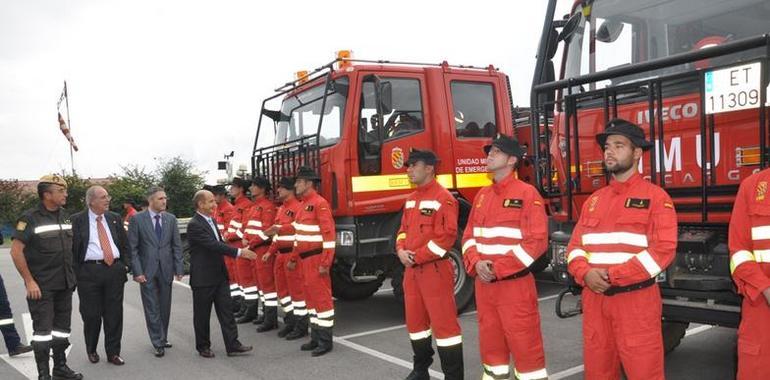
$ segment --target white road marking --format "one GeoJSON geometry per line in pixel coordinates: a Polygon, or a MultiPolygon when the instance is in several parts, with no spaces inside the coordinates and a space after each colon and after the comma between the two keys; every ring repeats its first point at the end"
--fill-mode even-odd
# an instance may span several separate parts
{"type": "MultiPolygon", "coordinates": [[[[0,355],[0,358],[6,362],[22,375],[29,379],[37,379],[38,375],[37,368],[33,352],[29,352],[11,358],[8,354],[4,354],[0,355]]],[[[23,331],[21,331],[21,335],[26,336],[27,342],[31,342],[31,338],[33,334],[32,321],[30,313],[22,313],[22,321],[23,331]]],[[[68,357],[71,350],[71,346],[66,349],[65,353],[68,357]]],[[[52,358],[49,366],[53,367],[52,358]]]]}
{"type": "MultiPolygon", "coordinates": [[[[559,380],[577,374],[584,372],[584,365],[580,365],[576,366],[554,374],[550,375],[548,379],[555,380],[559,380]]],[[[710,330],[714,328],[714,326],[708,325],[702,325],[697,327],[687,330],[685,334],[686,337],[694,335],[710,330]]]]}
{"type": "Polygon", "coordinates": [[[175,280],[172,282],[183,287],[188,288],[186,289],[191,289],[190,285],[184,282],[175,280]]]}
{"type": "MultiPolygon", "coordinates": [[[[337,343],[358,351],[380,359],[405,368],[411,370],[412,368],[412,363],[364,346],[359,344],[354,343],[342,338],[336,337],[333,340],[337,343]]],[[[444,379],[444,375],[434,370],[430,369],[429,372],[432,378],[439,379],[444,379]]]]}

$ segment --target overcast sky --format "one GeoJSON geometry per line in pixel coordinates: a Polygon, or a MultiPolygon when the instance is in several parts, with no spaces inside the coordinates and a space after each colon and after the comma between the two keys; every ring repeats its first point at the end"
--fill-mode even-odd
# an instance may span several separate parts
{"type": "Polygon", "coordinates": [[[70,171],[69,147],[56,123],[56,104],[65,79],[69,87],[72,134],[80,149],[75,155],[75,170],[84,177],[103,177],[120,171],[120,165],[135,164],[151,168],[155,158],[179,155],[194,162],[210,181],[225,175],[216,171],[216,162],[233,149],[237,163],[248,163],[255,136],[259,105],[279,85],[292,79],[296,70],[315,68],[332,60],[336,50],[353,49],[355,58],[401,60],[485,66],[492,63],[511,77],[514,104],[527,105],[537,45],[547,1],[509,2],[475,0],[463,2],[429,1],[235,1],[145,0],[123,1],[5,0],[0,3],[0,178],[34,179],[48,172],[70,171]]]}

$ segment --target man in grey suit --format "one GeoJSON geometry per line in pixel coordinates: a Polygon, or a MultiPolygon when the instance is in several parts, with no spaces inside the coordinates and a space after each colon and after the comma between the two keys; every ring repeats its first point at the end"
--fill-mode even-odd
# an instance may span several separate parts
{"type": "Polygon", "coordinates": [[[163,188],[153,187],[146,192],[149,205],[147,210],[138,213],[130,220],[128,235],[133,258],[131,265],[134,280],[141,285],[141,295],[148,332],[157,357],[163,357],[166,349],[172,347],[167,338],[170,317],[172,285],[174,278],[181,280],[183,276],[182,247],[176,217],[166,211],[167,196],[163,188]]]}

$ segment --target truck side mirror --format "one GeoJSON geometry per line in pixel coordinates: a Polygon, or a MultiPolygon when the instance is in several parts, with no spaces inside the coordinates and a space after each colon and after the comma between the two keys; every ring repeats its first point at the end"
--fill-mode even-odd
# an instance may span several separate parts
{"type": "Polygon", "coordinates": [[[622,32],[624,27],[624,23],[617,21],[608,19],[602,22],[598,29],[596,33],[596,40],[606,43],[610,43],[616,41],[622,32]]]}
{"type": "Polygon", "coordinates": [[[566,22],[563,27],[561,32],[558,36],[557,41],[563,41],[569,43],[572,36],[576,30],[582,18],[582,12],[577,12],[571,16],[566,22]]]}

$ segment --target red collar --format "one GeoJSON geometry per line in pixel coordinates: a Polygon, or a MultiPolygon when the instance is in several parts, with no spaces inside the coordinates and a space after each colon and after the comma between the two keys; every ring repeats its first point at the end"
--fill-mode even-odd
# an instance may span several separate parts
{"type": "Polygon", "coordinates": [[[641,175],[637,171],[629,178],[623,182],[618,181],[613,178],[610,183],[610,187],[613,191],[613,192],[617,194],[621,194],[626,192],[632,188],[638,186],[643,179],[641,175]]]}

